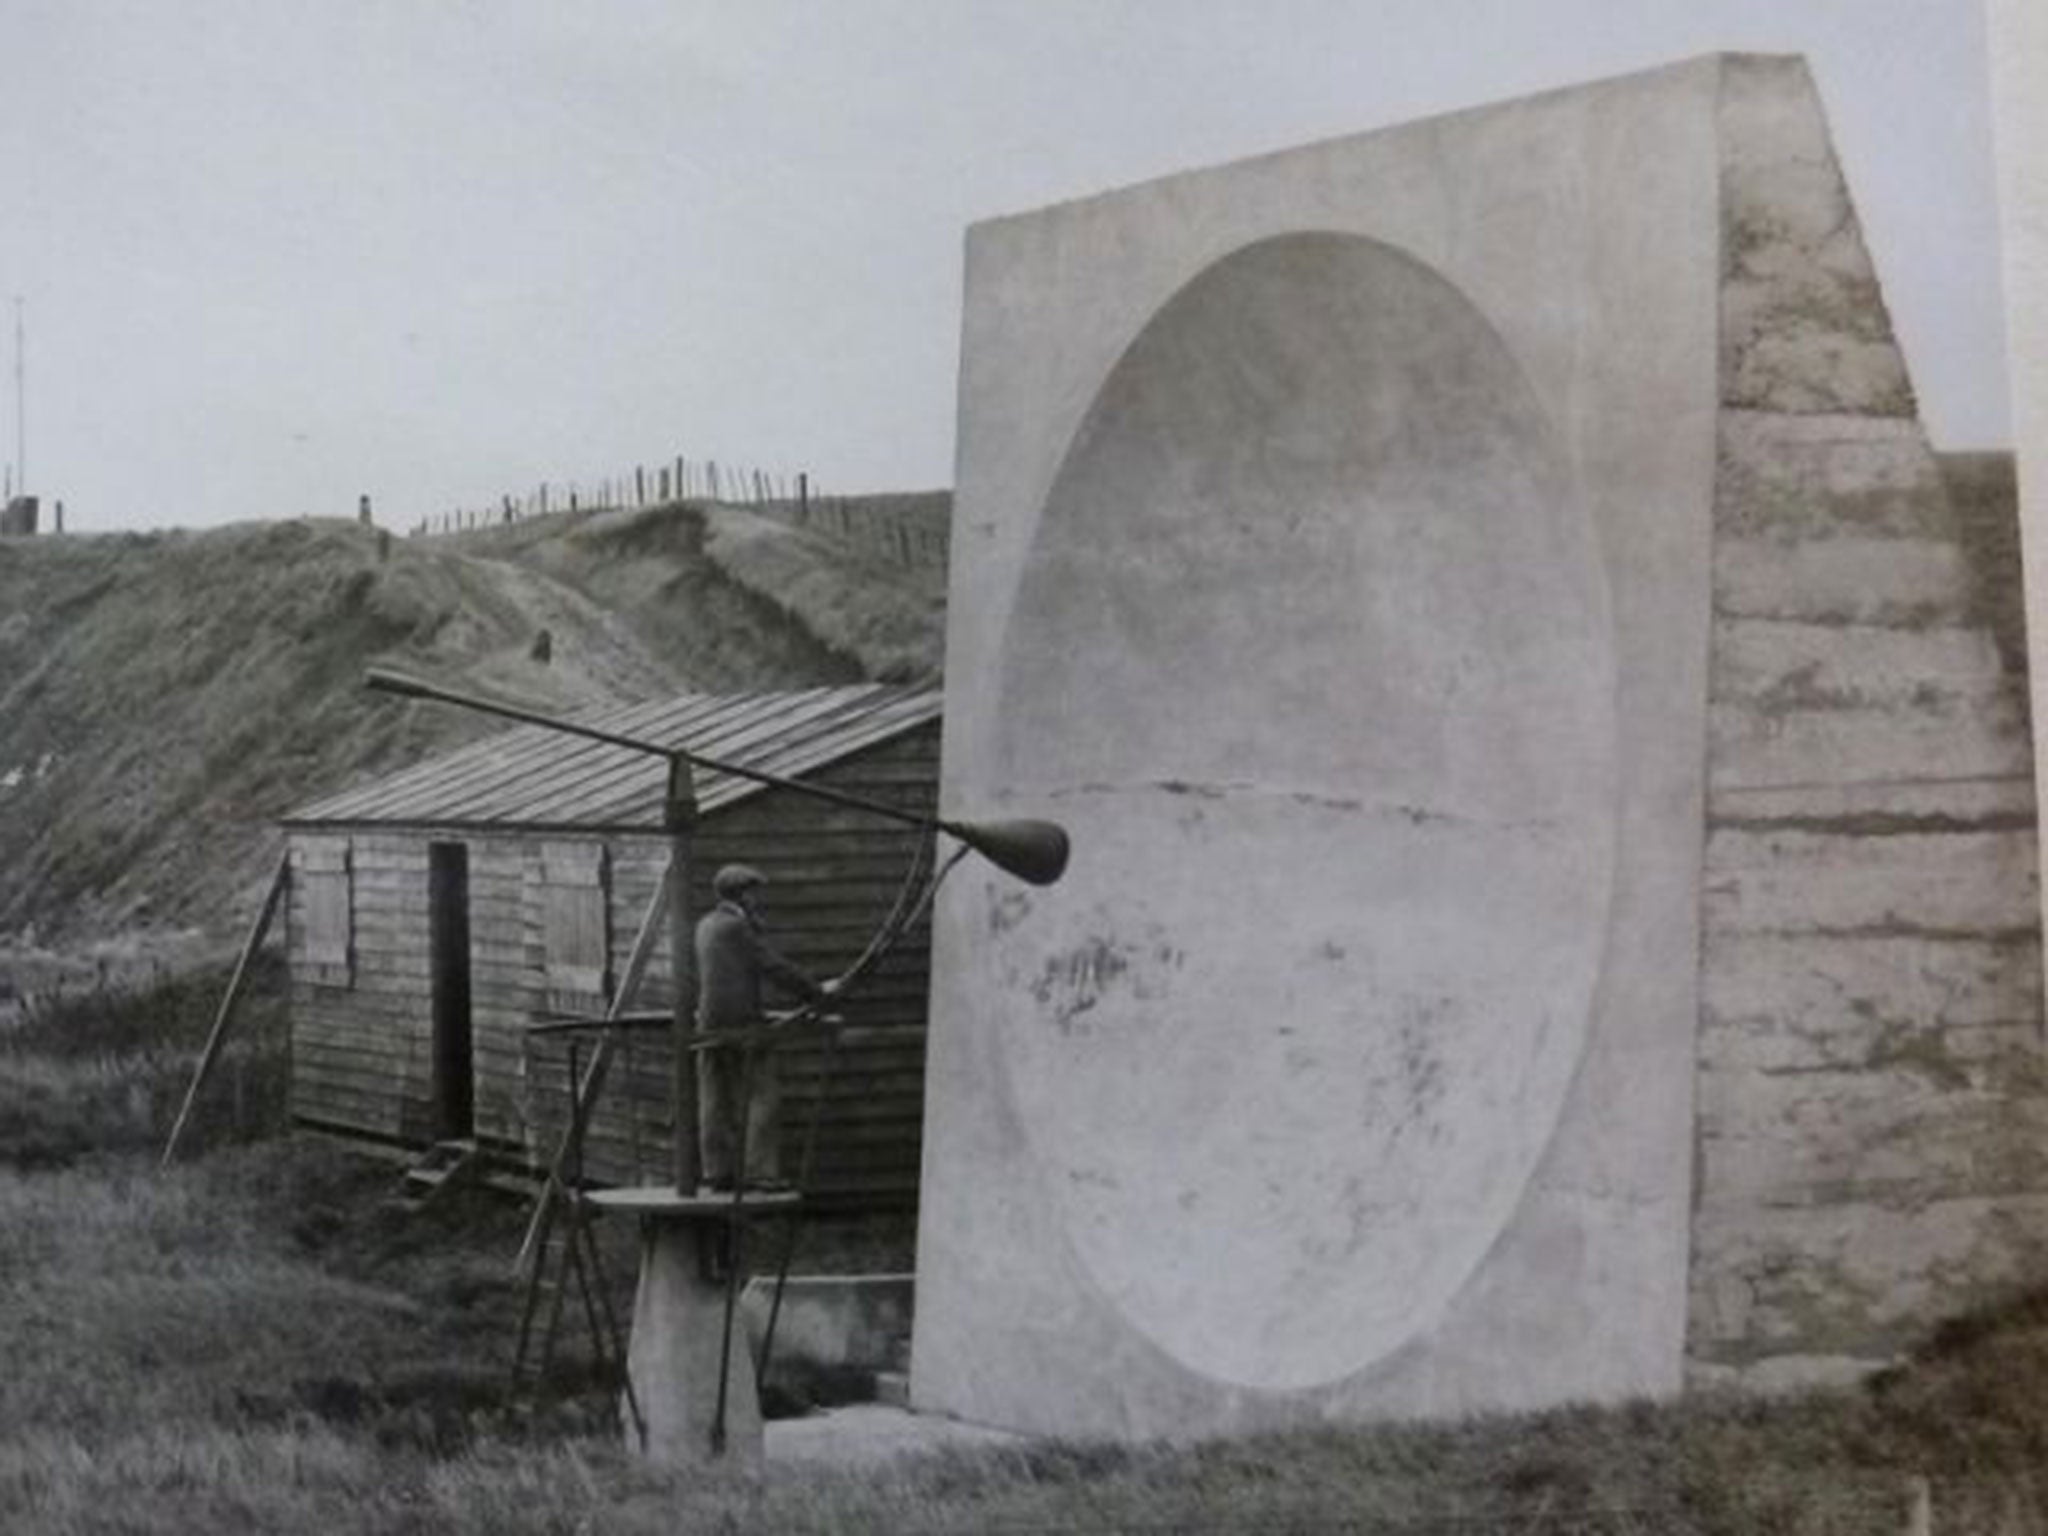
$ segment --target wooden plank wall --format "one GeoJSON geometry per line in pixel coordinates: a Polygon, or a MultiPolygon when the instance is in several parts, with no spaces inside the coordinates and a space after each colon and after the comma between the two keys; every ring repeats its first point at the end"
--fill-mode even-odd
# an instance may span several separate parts
{"type": "MultiPolygon", "coordinates": [[[[840,1008],[852,1025],[884,1032],[878,1039],[842,1050],[828,1093],[822,1080],[825,1049],[815,1042],[784,1054],[784,1172],[796,1176],[804,1130],[815,1112],[820,1118],[810,1191],[822,1200],[852,1204],[908,1203],[915,1195],[921,1144],[924,1043],[929,977],[929,928],[923,923],[840,1008]]],[[[711,876],[724,863],[745,861],[769,876],[764,908],[771,943],[816,978],[835,976],[857,958],[894,903],[918,839],[915,829],[785,792],[772,791],[707,818],[698,829],[692,908],[700,916],[712,903],[711,876]]],[[[664,1034],[638,1035],[613,1080],[587,1137],[585,1173],[608,1183],[663,1179],[671,1166],[670,1055],[664,1034]]],[[[937,722],[821,771],[815,778],[924,815],[935,807],[939,738],[937,722]]],[[[611,847],[613,973],[620,974],[667,856],[660,839],[635,839],[611,847]]],[[[553,1147],[566,1103],[566,1043],[541,1036],[529,1055],[529,1120],[542,1129],[536,1156],[553,1147]]],[[[665,944],[658,949],[634,1006],[638,1009],[669,1007],[671,974],[665,944]]]]}
{"type": "MultiPolygon", "coordinates": [[[[346,971],[315,965],[308,947],[307,907],[295,878],[289,912],[293,1008],[293,1115],[302,1120],[422,1144],[438,1135],[432,1076],[431,971],[428,919],[428,848],[433,841],[462,841],[468,849],[475,1130],[479,1137],[523,1149],[527,1143],[524,1046],[528,1025],[545,1006],[545,951],[540,930],[544,902],[540,840],[516,834],[485,836],[425,831],[359,832],[349,838],[352,966],[346,971]]],[[[291,838],[294,875],[304,863],[330,861],[335,837],[300,835],[291,838]]]]}
{"type": "Polygon", "coordinates": [[[475,1075],[474,1114],[478,1138],[526,1145],[524,1045],[528,1026],[544,1004],[545,957],[534,931],[541,878],[539,840],[519,835],[474,836],[467,837],[469,852],[472,1032],[475,1075]]]}
{"type": "MultiPolygon", "coordinates": [[[[476,1130],[537,1165],[553,1153],[566,1108],[569,1046],[564,1036],[529,1036],[528,1025],[551,1010],[547,955],[548,844],[561,845],[562,834],[358,832],[345,840],[351,868],[352,970],[316,970],[307,957],[304,881],[294,880],[288,913],[294,1008],[293,1113],[299,1119],[424,1145],[434,1137],[427,875],[429,842],[460,841],[468,846],[476,1130]]],[[[914,1200],[920,1152],[930,930],[922,925],[841,1008],[851,1024],[881,1032],[877,1039],[842,1051],[827,1094],[822,1044],[792,1048],[783,1059],[785,1172],[796,1175],[804,1128],[819,1115],[812,1191],[824,1200],[858,1206],[914,1200]]],[[[912,858],[916,829],[784,792],[771,791],[706,818],[698,832],[692,903],[699,915],[712,904],[711,874],[725,862],[749,862],[771,877],[765,905],[771,941],[820,980],[851,965],[888,913],[912,858]]],[[[588,1138],[586,1173],[609,1183],[665,1178],[671,1162],[670,1057],[665,1031],[639,1036],[619,1064],[588,1138]]],[[[821,771],[816,778],[925,815],[935,806],[939,734],[936,722],[821,771]]],[[[612,976],[621,975],[668,853],[656,836],[604,839],[608,913],[612,976]]],[[[634,1007],[667,1009],[671,975],[665,943],[658,947],[634,1007]]],[[[332,863],[337,837],[293,834],[293,862],[332,863]]]]}
{"type": "Polygon", "coordinates": [[[338,838],[294,835],[289,843],[293,874],[287,911],[293,1014],[292,1112],[299,1119],[391,1137],[423,1136],[431,1130],[431,1082],[425,840],[399,836],[363,836],[347,839],[350,966],[336,967],[313,952],[315,929],[326,925],[324,914],[314,911],[303,872],[333,865],[338,838]]]}

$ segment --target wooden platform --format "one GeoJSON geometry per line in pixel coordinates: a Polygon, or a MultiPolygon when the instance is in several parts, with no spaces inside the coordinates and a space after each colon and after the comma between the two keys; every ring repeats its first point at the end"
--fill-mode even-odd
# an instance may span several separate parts
{"type": "Polygon", "coordinates": [[[736,1200],[732,1192],[679,1192],[672,1184],[597,1190],[584,1196],[589,1202],[603,1211],[675,1219],[723,1220],[732,1218],[736,1210],[740,1216],[789,1213],[801,1204],[802,1196],[796,1191],[746,1191],[736,1200]]]}

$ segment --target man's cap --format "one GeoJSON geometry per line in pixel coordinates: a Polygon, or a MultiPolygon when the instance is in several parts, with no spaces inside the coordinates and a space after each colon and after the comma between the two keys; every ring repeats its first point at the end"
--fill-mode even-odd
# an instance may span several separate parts
{"type": "Polygon", "coordinates": [[[769,883],[767,877],[758,870],[746,865],[735,864],[725,866],[718,870],[713,881],[714,892],[721,898],[732,898],[751,888],[764,886],[769,883]]]}

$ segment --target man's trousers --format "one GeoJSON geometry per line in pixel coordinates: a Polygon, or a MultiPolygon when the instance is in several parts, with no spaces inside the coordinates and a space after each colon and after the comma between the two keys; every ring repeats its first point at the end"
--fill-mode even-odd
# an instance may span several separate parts
{"type": "Polygon", "coordinates": [[[700,1052],[698,1070],[699,1141],[702,1180],[729,1188],[742,1171],[736,1161],[743,1133],[745,1156],[743,1175],[749,1184],[781,1178],[780,1152],[781,1090],[774,1051],[721,1048],[700,1052]],[[750,1104],[747,1058],[752,1055],[750,1104]]]}

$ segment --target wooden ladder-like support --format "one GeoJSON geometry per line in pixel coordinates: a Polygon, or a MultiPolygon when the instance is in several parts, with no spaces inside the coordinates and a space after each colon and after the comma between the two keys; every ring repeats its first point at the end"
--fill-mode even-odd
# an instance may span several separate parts
{"type": "Polygon", "coordinates": [[[548,1172],[521,1255],[528,1277],[511,1370],[514,1392],[526,1386],[529,1364],[536,1382],[546,1377],[569,1298],[575,1296],[589,1334],[594,1365],[602,1378],[617,1372],[637,1425],[640,1415],[627,1371],[624,1334],[608,1289],[589,1204],[581,1192],[581,1147],[590,1109],[594,1106],[615,1043],[609,1031],[600,1040],[589,1067],[581,1071],[574,1041],[570,1044],[571,1118],[558,1157],[548,1172]],[[545,1307],[545,1324],[536,1335],[535,1325],[545,1307]]]}
{"type": "Polygon", "coordinates": [[[558,1195],[553,1203],[558,1212],[541,1236],[526,1290],[511,1373],[515,1393],[527,1386],[529,1365],[535,1385],[546,1379],[564,1315],[573,1296],[589,1337],[593,1366],[600,1380],[620,1383],[638,1436],[645,1442],[645,1425],[628,1370],[624,1330],[612,1302],[588,1204],[580,1192],[572,1189],[558,1195]],[[544,1310],[545,1322],[535,1330],[544,1310]]]}
{"type": "Polygon", "coordinates": [[[568,1295],[576,1294],[591,1340],[594,1359],[601,1375],[617,1371],[638,1436],[644,1444],[645,1425],[626,1365],[624,1335],[606,1284],[589,1203],[581,1193],[583,1140],[623,1034],[617,1022],[637,990],[660,934],[667,900],[667,879],[658,880],[643,917],[625,970],[602,1022],[606,1025],[587,1064],[581,1063],[573,1040],[569,1047],[570,1115],[537,1197],[535,1208],[515,1264],[528,1278],[511,1371],[514,1392],[524,1387],[530,1360],[536,1381],[546,1376],[568,1295]],[[546,1322],[536,1338],[534,1325],[546,1302],[546,1322]]]}

